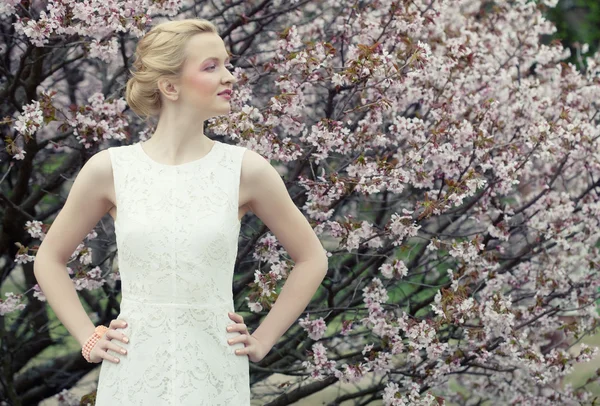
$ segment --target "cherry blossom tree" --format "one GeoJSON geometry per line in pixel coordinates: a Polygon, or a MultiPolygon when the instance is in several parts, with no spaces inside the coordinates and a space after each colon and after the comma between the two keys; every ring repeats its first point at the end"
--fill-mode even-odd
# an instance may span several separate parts
{"type": "MultiPolygon", "coordinates": [[[[590,361],[598,352],[580,340],[597,329],[598,268],[600,153],[596,95],[600,90],[600,55],[587,55],[584,73],[565,61],[570,51],[557,41],[545,45],[539,38],[556,30],[543,14],[558,1],[427,0],[323,1],[314,0],[184,1],[74,0],[10,1],[2,3],[2,80],[0,88],[5,148],[0,155],[2,174],[1,285],[11,287],[0,301],[3,352],[0,395],[14,404],[29,404],[55,394],[69,404],[68,389],[93,368],[74,350],[35,367],[26,367],[46,349],[60,347],[65,337],[53,338],[48,309],[31,270],[37,247],[64,202],[69,184],[85,160],[102,148],[147,138],[153,125],[131,114],[124,101],[124,86],[136,41],[156,21],[200,16],[217,24],[231,54],[237,79],[230,115],[209,120],[206,134],[248,147],[269,159],[281,173],[296,204],[308,218],[329,253],[329,272],[308,310],[258,365],[251,365],[253,387],[278,372],[290,380],[272,388],[268,405],[287,405],[341,383],[356,383],[361,389],[333,394],[331,404],[352,401],[362,405],[381,398],[386,405],[482,404],[577,405],[592,401],[589,382],[577,388],[561,382],[577,363],[590,361]],[[22,282],[14,284],[10,276],[22,271],[22,282]]],[[[233,290],[238,310],[250,312],[244,322],[255,327],[271,307],[293,264],[273,234],[253,215],[244,219],[233,290]]],[[[115,250],[109,218],[90,233],[73,254],[67,270],[96,323],[106,324],[118,314],[119,272],[112,267],[115,250]]]]}

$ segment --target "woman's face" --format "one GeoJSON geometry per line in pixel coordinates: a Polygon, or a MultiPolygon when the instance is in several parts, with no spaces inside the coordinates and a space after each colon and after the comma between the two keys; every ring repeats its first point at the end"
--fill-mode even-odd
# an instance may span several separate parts
{"type": "Polygon", "coordinates": [[[202,116],[206,118],[229,113],[231,103],[225,97],[217,95],[224,90],[230,89],[237,81],[230,71],[229,57],[223,41],[218,34],[211,33],[200,33],[190,38],[186,46],[187,58],[181,74],[180,89],[181,102],[195,111],[201,112],[202,116]]]}

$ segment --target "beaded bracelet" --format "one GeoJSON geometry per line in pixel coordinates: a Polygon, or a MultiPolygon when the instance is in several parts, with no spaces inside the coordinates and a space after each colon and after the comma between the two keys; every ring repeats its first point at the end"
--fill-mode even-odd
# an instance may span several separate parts
{"type": "Polygon", "coordinates": [[[92,349],[98,340],[98,339],[102,337],[104,333],[108,330],[108,327],[100,325],[95,328],[94,332],[86,342],[82,349],[82,354],[86,361],[91,363],[90,358],[90,354],[92,349]]]}

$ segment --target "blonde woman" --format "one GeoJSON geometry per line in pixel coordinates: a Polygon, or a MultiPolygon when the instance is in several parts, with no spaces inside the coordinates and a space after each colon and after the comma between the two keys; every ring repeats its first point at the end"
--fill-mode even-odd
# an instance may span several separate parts
{"type": "Polygon", "coordinates": [[[327,261],[323,248],[306,219],[293,203],[278,173],[262,156],[243,147],[210,140],[203,132],[205,119],[230,112],[229,97],[236,80],[229,70],[228,52],[214,25],[204,19],[163,22],[150,30],[140,41],[136,50],[133,75],[127,83],[126,99],[133,111],[147,118],[158,118],[155,132],[147,141],[109,148],[92,156],[78,174],[64,206],[41,244],[34,265],[36,278],[59,319],[82,346],[82,354],[88,362],[101,363],[96,405],[246,405],[250,404],[249,361],[259,362],[303,311],[325,276],[327,261]],[[241,217],[250,210],[273,232],[296,263],[272,310],[251,335],[241,316],[233,312],[232,281],[241,217]],[[114,218],[122,292],[120,315],[107,326],[94,326],[81,305],[65,269],[66,263],[80,242],[107,212],[114,218]]]}

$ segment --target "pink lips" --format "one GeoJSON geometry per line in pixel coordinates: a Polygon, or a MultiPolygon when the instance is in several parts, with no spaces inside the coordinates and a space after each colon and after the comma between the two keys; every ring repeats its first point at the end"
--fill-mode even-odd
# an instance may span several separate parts
{"type": "Polygon", "coordinates": [[[227,89],[217,94],[220,96],[221,96],[226,99],[229,100],[231,96],[232,91],[231,89],[227,89]]]}

